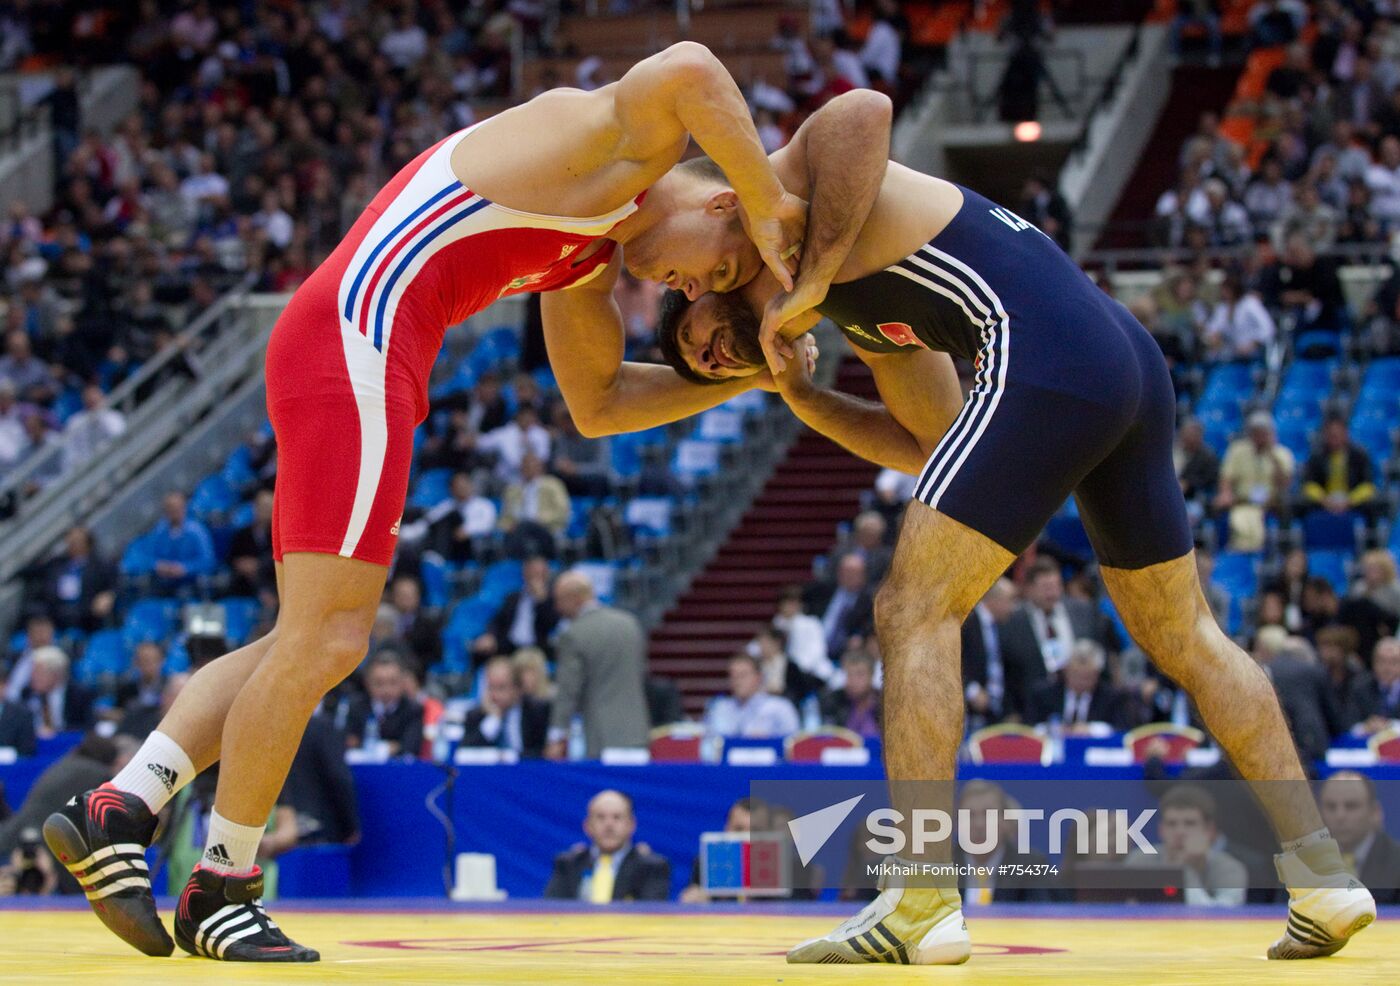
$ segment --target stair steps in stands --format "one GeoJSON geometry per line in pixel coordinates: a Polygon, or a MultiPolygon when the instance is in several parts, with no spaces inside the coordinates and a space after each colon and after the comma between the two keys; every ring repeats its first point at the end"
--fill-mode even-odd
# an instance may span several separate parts
{"type": "MultiPolygon", "coordinates": [[[[651,636],[651,672],[674,680],[681,691],[687,714],[700,715],[709,696],[726,689],[727,658],[744,646],[775,613],[777,595],[785,585],[810,581],[813,558],[831,551],[838,524],[852,520],[860,508],[861,494],[870,489],[879,470],[812,432],[804,430],[713,559],[671,609],[651,636]]],[[[866,367],[848,358],[839,369],[835,388],[872,399],[876,395],[866,367]]]]}

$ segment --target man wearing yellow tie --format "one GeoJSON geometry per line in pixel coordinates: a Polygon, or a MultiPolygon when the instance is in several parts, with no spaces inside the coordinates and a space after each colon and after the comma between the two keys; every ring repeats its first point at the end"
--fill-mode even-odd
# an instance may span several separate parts
{"type": "Polygon", "coordinates": [[[542,895],[547,898],[580,900],[600,904],[626,900],[661,901],[670,897],[670,862],[651,851],[646,844],[632,842],[637,820],[630,796],[615,790],[605,790],[594,796],[590,803],[582,828],[590,841],[578,844],[555,858],[552,876],[542,895]]]}

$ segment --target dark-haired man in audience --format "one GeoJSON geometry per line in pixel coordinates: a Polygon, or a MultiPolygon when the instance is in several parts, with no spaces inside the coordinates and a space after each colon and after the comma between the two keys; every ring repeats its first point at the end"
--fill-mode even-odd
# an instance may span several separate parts
{"type": "Polygon", "coordinates": [[[1373,480],[1374,469],[1370,457],[1363,448],[1351,441],[1346,419],[1334,413],[1327,418],[1322,434],[1322,447],[1307,460],[1302,475],[1302,495],[1308,510],[1322,509],[1334,514],[1356,511],[1371,516],[1377,490],[1373,480]]]}
{"type": "Polygon", "coordinates": [[[1369,887],[1379,903],[1400,904],[1400,844],[1386,832],[1384,811],[1377,797],[1374,781],[1356,771],[1341,771],[1332,775],[1321,785],[1319,803],[1323,818],[1341,847],[1344,860],[1355,874],[1369,887]]]}
{"type": "Polygon", "coordinates": [[[804,593],[804,607],[808,613],[819,618],[822,622],[826,638],[828,655],[833,657],[843,653],[852,637],[865,638],[873,628],[873,599],[865,558],[858,553],[848,552],[837,559],[834,581],[811,584],[804,593]]]}
{"type": "Polygon", "coordinates": [[[549,559],[537,555],[526,560],[522,567],[523,580],[521,589],[508,594],[492,618],[487,630],[473,642],[472,649],[477,659],[509,653],[524,647],[536,647],[549,652],[551,636],[560,621],[553,602],[549,559]]]}
{"type": "Polygon", "coordinates": [[[409,678],[399,657],[391,654],[383,654],[372,661],[365,673],[366,694],[352,705],[347,721],[347,739],[352,747],[369,748],[375,741],[384,743],[390,756],[417,757],[422,744],[423,730],[423,709],[409,694],[409,678]]]}
{"type": "Polygon", "coordinates": [[[537,758],[543,755],[549,729],[550,703],[522,694],[511,659],[499,655],[487,662],[484,671],[484,689],[481,703],[466,716],[463,745],[470,747],[492,747],[513,751],[522,757],[537,758]]]}
{"type": "Polygon", "coordinates": [[[881,694],[874,684],[875,662],[869,653],[862,650],[850,650],[842,657],[841,666],[845,676],[844,685],[828,694],[822,704],[823,722],[849,729],[868,739],[879,739],[881,734],[881,694]]]}

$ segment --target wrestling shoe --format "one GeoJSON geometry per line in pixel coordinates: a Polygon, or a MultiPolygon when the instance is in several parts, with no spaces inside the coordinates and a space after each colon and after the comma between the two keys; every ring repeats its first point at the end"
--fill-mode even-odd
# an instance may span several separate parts
{"type": "Polygon", "coordinates": [[[242,877],[217,874],[197,866],[180,897],[175,920],[175,939],[183,950],[193,955],[228,961],[253,962],[317,962],[320,953],[291,941],[270,918],[262,905],[263,873],[256,866],[252,874],[242,877]]]}
{"type": "Polygon", "coordinates": [[[803,963],[828,964],[876,963],[931,965],[964,963],[969,957],[971,946],[957,891],[932,888],[889,887],[864,909],[826,936],[801,943],[788,952],[787,961],[794,964],[803,963]]]}
{"type": "Polygon", "coordinates": [[[1281,880],[1289,890],[1289,915],[1285,933],[1268,950],[1269,959],[1306,959],[1331,955],[1343,948],[1351,937],[1372,923],[1377,915],[1375,901],[1368,889],[1344,866],[1336,841],[1328,839],[1294,852],[1275,856],[1275,866],[1281,880]]]}
{"type": "Polygon", "coordinates": [[[47,819],[43,827],[44,840],[55,856],[78,881],[95,913],[108,929],[133,947],[149,956],[171,956],[175,946],[157,914],[145,852],[156,832],[157,819],[141,798],[104,785],[73,799],[47,819]]]}

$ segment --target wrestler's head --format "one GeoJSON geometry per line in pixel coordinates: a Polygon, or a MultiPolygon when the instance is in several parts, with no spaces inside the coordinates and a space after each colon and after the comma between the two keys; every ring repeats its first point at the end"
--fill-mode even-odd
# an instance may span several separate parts
{"type": "Polygon", "coordinates": [[[764,266],[757,250],[744,231],[738,197],[722,171],[711,159],[702,157],[678,164],[652,186],[642,207],[658,217],[643,232],[625,242],[624,261],[630,272],[638,278],[661,282],[693,299],[707,292],[728,292],[748,282],[764,266]]]}
{"type": "Polygon", "coordinates": [[[681,291],[671,290],[663,298],[658,329],[658,343],[665,359],[684,379],[699,383],[719,383],[729,379],[754,375],[767,365],[759,340],[760,318],[743,291],[724,294],[707,293],[692,302],[681,291]]]}

